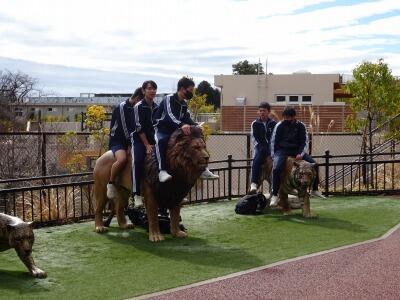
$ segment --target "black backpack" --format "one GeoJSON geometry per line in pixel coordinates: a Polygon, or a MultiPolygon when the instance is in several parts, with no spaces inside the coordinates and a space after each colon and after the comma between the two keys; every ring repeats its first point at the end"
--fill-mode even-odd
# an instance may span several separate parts
{"type": "MultiPolygon", "coordinates": [[[[126,212],[129,218],[134,225],[142,227],[148,230],[148,226],[149,226],[146,212],[144,207],[141,207],[137,208],[130,208],[126,209],[126,212]]],[[[158,212],[158,215],[160,231],[163,234],[169,234],[170,232],[170,218],[167,210],[165,209],[160,208],[158,212]]],[[[182,231],[186,231],[186,229],[183,224],[179,224],[179,226],[182,231]]]]}
{"type": "Polygon", "coordinates": [[[262,193],[257,193],[259,194],[247,195],[245,196],[240,199],[236,205],[235,210],[236,214],[251,215],[260,214],[267,205],[269,206],[269,202],[266,198],[262,193]]]}

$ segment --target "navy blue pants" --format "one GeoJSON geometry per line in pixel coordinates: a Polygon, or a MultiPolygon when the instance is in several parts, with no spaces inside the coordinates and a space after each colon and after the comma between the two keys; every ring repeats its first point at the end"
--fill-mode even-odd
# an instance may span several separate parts
{"type": "Polygon", "coordinates": [[[137,195],[141,195],[140,186],[141,188],[141,181],[144,175],[144,169],[146,153],[146,148],[142,142],[137,140],[133,140],[132,159],[132,168],[133,172],[132,181],[132,193],[134,193],[137,195]]]}
{"type": "Polygon", "coordinates": [[[159,170],[167,170],[167,168],[166,153],[169,139],[171,135],[171,134],[163,132],[160,131],[156,129],[155,133],[156,147],[156,155],[159,167],[159,170]]]}
{"type": "MultiPolygon", "coordinates": [[[[285,165],[286,160],[289,155],[290,157],[290,155],[282,151],[277,151],[279,152],[274,153],[273,161],[272,180],[272,194],[274,195],[278,195],[278,193],[280,185],[280,175],[285,165]]],[[[319,171],[317,166],[316,168],[316,177],[313,183],[313,190],[318,190],[319,178],[319,171]]],[[[310,155],[306,154],[304,154],[303,159],[304,160],[311,163],[315,163],[315,161],[310,155]]]]}
{"type": "Polygon", "coordinates": [[[258,183],[259,178],[262,165],[265,159],[270,153],[268,145],[263,145],[259,144],[254,147],[254,153],[252,165],[251,174],[251,183],[258,183]]]}

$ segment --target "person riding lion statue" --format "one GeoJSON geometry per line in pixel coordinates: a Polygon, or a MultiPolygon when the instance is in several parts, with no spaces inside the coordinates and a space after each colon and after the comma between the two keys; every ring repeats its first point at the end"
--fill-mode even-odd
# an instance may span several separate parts
{"type": "MultiPolygon", "coordinates": [[[[172,175],[172,179],[166,182],[160,182],[158,176],[159,171],[156,157],[154,152],[146,156],[145,167],[145,173],[142,184],[143,197],[149,223],[149,240],[155,242],[162,241],[164,238],[160,231],[158,223],[158,208],[169,208],[171,219],[171,234],[175,237],[186,237],[187,233],[182,231],[179,227],[181,203],[194,185],[197,180],[208,165],[209,155],[207,151],[202,129],[197,126],[191,126],[190,134],[186,136],[180,128],[174,131],[169,140],[167,150],[166,156],[169,168],[168,172],[172,175]]],[[[96,162],[94,170],[95,223],[95,228],[96,232],[100,233],[105,231],[102,215],[104,208],[109,200],[106,195],[106,185],[109,177],[111,166],[114,160],[113,154],[109,151],[101,156],[96,162]]],[[[131,189],[131,163],[128,162],[118,178],[116,183],[117,189],[117,194],[112,203],[112,213],[115,211],[120,228],[133,228],[133,224],[127,222],[124,214],[124,210],[127,205],[131,189]]]]}

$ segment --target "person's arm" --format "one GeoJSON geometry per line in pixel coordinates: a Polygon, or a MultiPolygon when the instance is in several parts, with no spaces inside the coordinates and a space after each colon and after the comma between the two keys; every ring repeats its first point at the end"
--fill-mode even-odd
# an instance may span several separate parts
{"type": "Polygon", "coordinates": [[[189,110],[188,111],[187,110],[182,118],[182,123],[190,125],[199,125],[196,122],[195,123],[191,117],[189,110]]]}
{"type": "Polygon", "coordinates": [[[274,128],[276,127],[277,122],[273,120],[270,120],[267,126],[266,133],[266,138],[268,143],[270,144],[271,142],[271,140],[274,128]]]}
{"type": "Polygon", "coordinates": [[[298,156],[302,157],[301,158],[307,153],[308,149],[308,134],[305,125],[301,122],[298,123],[299,128],[298,139],[299,146],[298,151],[298,156]]]}
{"type": "Polygon", "coordinates": [[[278,132],[279,127],[281,123],[280,121],[274,128],[271,139],[271,146],[270,144],[271,150],[271,157],[273,157],[276,150],[276,145],[279,143],[280,135],[278,132]]]}
{"type": "Polygon", "coordinates": [[[259,144],[263,142],[262,129],[260,125],[259,127],[256,121],[253,121],[251,127],[251,137],[255,140],[257,144],[259,144]]]}
{"type": "Polygon", "coordinates": [[[119,107],[114,107],[112,114],[110,125],[110,136],[114,136],[115,134],[115,132],[118,127],[119,111],[119,107]]]}

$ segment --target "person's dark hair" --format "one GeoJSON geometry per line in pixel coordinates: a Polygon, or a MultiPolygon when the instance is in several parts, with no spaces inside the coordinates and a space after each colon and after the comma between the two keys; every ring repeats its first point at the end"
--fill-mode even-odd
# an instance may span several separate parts
{"type": "Polygon", "coordinates": [[[152,88],[157,89],[157,84],[152,80],[146,80],[148,81],[144,81],[142,85],[142,89],[145,89],[150,83],[151,87],[154,87],[152,88]]]}
{"type": "Polygon", "coordinates": [[[296,115],[296,112],[294,108],[290,106],[286,106],[288,107],[285,107],[282,113],[282,116],[293,117],[297,116],[296,115]]]}
{"type": "Polygon", "coordinates": [[[145,96],[144,95],[142,91],[142,88],[140,87],[138,87],[135,91],[130,98],[133,99],[137,97],[140,99],[141,99],[145,96]]]}
{"type": "Polygon", "coordinates": [[[177,87],[177,91],[178,91],[183,87],[185,89],[190,88],[188,87],[193,86],[194,88],[195,84],[194,81],[191,79],[186,77],[182,77],[178,82],[177,87]]]}
{"type": "Polygon", "coordinates": [[[269,112],[271,109],[270,104],[267,102],[264,101],[260,103],[258,107],[259,108],[267,109],[269,112]]]}

